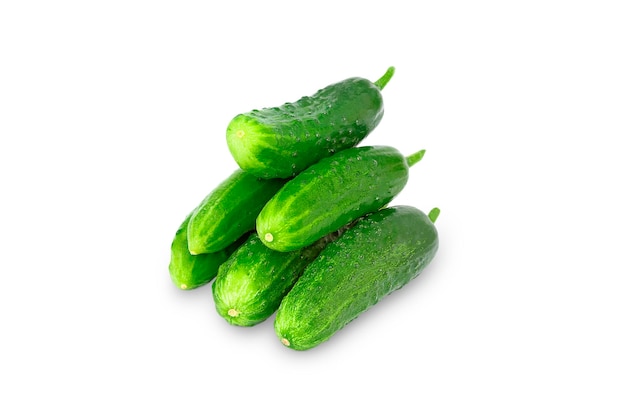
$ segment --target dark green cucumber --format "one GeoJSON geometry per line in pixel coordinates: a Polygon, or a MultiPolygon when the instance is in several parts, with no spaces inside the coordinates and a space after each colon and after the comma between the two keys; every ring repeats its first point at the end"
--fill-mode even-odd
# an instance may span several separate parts
{"type": "Polygon", "coordinates": [[[213,295],[217,312],[231,324],[241,326],[253,326],[267,319],[275,312],[284,296],[291,288],[307,266],[320,252],[328,243],[336,239],[341,233],[337,232],[326,236],[307,248],[290,252],[278,252],[270,249],[261,243],[257,235],[253,233],[232,255],[219,269],[217,276],[212,286],[213,295]]]}
{"type": "Polygon", "coordinates": [[[322,158],[341,150],[355,146],[365,138],[379,123],[383,116],[384,110],[381,91],[394,74],[394,68],[390,67],[380,79],[374,82],[358,77],[349,78],[319,90],[313,95],[303,97],[297,101],[280,106],[255,110],[235,116],[228,125],[226,135],[228,147],[235,160],[241,168],[259,177],[266,178],[287,178],[293,176],[322,158]]]}
{"type": "Polygon", "coordinates": [[[366,215],[334,242],[330,243],[306,269],[303,274],[283,300],[277,311],[274,325],[277,336],[284,345],[296,350],[308,350],[327,340],[346,325],[390,293],[401,288],[423,271],[435,256],[439,242],[437,231],[433,223],[439,210],[433,209],[430,217],[416,208],[409,206],[395,206],[366,215]]]}
{"type": "Polygon", "coordinates": [[[244,236],[224,249],[217,252],[197,255],[193,255],[189,252],[188,247],[187,235],[188,225],[191,213],[185,219],[176,232],[171,245],[171,254],[169,266],[169,271],[172,282],[179,288],[183,290],[190,290],[202,286],[206,284],[216,277],[219,268],[243,241],[248,236],[244,236]]]}
{"type": "Polygon", "coordinates": [[[287,183],[271,198],[259,214],[256,224],[257,232],[263,243],[274,250],[283,251],[295,250],[309,245],[318,239],[340,228],[350,222],[366,214],[377,210],[388,204],[404,187],[408,180],[410,166],[420,160],[424,154],[423,150],[408,157],[403,156],[397,149],[387,146],[368,146],[347,149],[328,157],[309,167],[287,183]]]}
{"type": "Polygon", "coordinates": [[[188,225],[188,248],[191,254],[199,254],[216,252],[224,249],[241,237],[245,233],[254,229],[256,217],[266,203],[284,184],[284,180],[278,179],[262,180],[238,168],[211,192],[205,198],[193,212],[188,225]]]}

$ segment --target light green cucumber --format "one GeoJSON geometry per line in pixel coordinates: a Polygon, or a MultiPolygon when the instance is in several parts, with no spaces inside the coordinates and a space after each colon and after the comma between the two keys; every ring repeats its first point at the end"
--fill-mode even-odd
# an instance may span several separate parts
{"type": "Polygon", "coordinates": [[[244,236],[224,249],[212,253],[193,255],[188,251],[187,231],[189,220],[192,214],[189,214],[177,230],[171,245],[171,254],[168,268],[172,282],[179,288],[183,290],[190,290],[204,285],[211,281],[217,275],[218,269],[228,258],[243,242],[247,235],[244,236]]]}
{"type": "Polygon", "coordinates": [[[297,350],[308,350],[331,338],[338,331],[389,294],[401,288],[421,273],[435,257],[439,244],[438,234],[434,224],[440,210],[432,209],[430,216],[411,206],[394,206],[366,215],[334,242],[329,243],[315,260],[311,262],[297,282],[283,300],[276,314],[274,325],[277,336],[284,346],[297,350]]]}
{"type": "Polygon", "coordinates": [[[276,179],[262,180],[238,168],[227,178],[208,194],[194,211],[189,221],[188,230],[188,248],[191,254],[199,254],[216,252],[224,249],[237,240],[246,233],[254,229],[257,215],[270,198],[283,186],[286,180],[276,179]]]}

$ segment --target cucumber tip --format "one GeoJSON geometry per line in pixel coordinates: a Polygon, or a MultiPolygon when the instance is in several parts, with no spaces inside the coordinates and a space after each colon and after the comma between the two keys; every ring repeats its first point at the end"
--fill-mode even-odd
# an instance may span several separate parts
{"type": "Polygon", "coordinates": [[[271,235],[273,234],[268,232],[264,235],[264,239],[268,242],[272,242],[274,239],[273,235],[271,235]]]}
{"type": "Polygon", "coordinates": [[[231,317],[237,317],[239,315],[239,311],[233,308],[232,308],[228,310],[227,314],[231,317]]]}
{"type": "Polygon", "coordinates": [[[290,345],[290,344],[289,340],[285,338],[281,338],[280,340],[283,345],[289,347],[290,345]]]}

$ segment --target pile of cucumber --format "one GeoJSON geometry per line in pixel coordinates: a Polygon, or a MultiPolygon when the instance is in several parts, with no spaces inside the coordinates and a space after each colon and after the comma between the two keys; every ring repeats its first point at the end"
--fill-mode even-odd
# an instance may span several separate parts
{"type": "Polygon", "coordinates": [[[176,232],[172,243],[169,270],[172,281],[181,290],[192,290],[213,281],[212,292],[217,312],[229,323],[240,326],[254,326],[275,314],[274,329],[283,345],[296,350],[307,350],[325,341],[367,309],[420,274],[434,258],[438,248],[438,234],[434,224],[440,209],[434,208],[427,214],[414,207],[405,205],[388,206],[408,182],[410,167],[424,156],[423,150],[407,156],[391,146],[357,146],[378,125],[383,115],[382,90],[395,73],[391,66],[376,83],[360,77],[349,78],[321,89],[314,94],[284,105],[239,114],[230,121],[226,134],[228,147],[239,168],[212,190],[186,217],[176,232]]]}

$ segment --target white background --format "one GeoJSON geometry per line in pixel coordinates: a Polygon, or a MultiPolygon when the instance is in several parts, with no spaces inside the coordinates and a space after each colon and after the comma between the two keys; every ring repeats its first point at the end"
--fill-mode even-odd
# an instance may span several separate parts
{"type": "Polygon", "coordinates": [[[16,416],[261,415],[582,416],[626,416],[626,301],[624,169],[626,130],[626,14],[620,1],[336,2],[3,1],[0,6],[0,258],[0,385],[0,416],[16,416]],[[424,159],[411,169],[410,182],[394,202],[426,209],[439,206],[440,252],[422,276],[374,307],[322,345],[305,353],[281,346],[269,320],[253,328],[232,327],[216,314],[209,286],[185,293],[172,286],[167,270],[170,240],[183,217],[236,166],[225,144],[225,127],[236,113],[295,100],[352,75],[376,80],[392,64],[397,72],[384,91],[386,113],[380,125],[362,144],[388,144],[406,153],[427,149],[424,159]]]}

